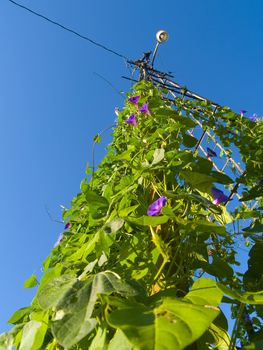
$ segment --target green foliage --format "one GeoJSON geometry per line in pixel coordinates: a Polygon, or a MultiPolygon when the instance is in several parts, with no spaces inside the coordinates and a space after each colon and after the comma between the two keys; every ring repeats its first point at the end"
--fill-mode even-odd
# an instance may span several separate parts
{"type": "MultiPolygon", "coordinates": [[[[263,319],[262,267],[259,262],[262,256],[262,200],[259,194],[263,187],[258,183],[262,178],[263,151],[259,147],[263,140],[263,123],[255,124],[224,107],[215,111],[208,101],[190,101],[181,97],[171,101],[164,98],[161,91],[149,82],[139,81],[128,96],[140,95],[139,105],[149,102],[150,116],[138,112],[138,107],[127,100],[119,116],[107,154],[89,180],[85,178],[81,183],[81,191],[72,201],[72,207],[64,210],[63,219],[70,223],[70,227],[43,264],[44,273],[40,281],[36,295],[30,306],[16,311],[9,321],[15,328],[0,336],[0,349],[39,349],[144,350],[205,349],[234,350],[237,340],[242,341],[246,349],[258,348],[262,342],[260,323],[263,319]],[[197,121],[213,131],[214,135],[223,145],[229,156],[235,147],[247,169],[243,175],[225,174],[215,169],[211,160],[203,157],[194,149],[200,141],[190,133],[197,121]],[[222,205],[214,205],[210,189],[216,184],[224,186],[242,185],[243,198],[231,213],[222,205]],[[237,239],[243,235],[251,245],[247,272],[243,275],[238,273],[235,247],[237,239]],[[228,333],[226,320],[220,308],[221,302],[233,305],[233,315],[236,321],[232,338],[228,333]],[[168,200],[159,215],[147,216],[147,207],[162,195],[168,200]],[[127,117],[137,112],[137,127],[125,122],[127,117]],[[256,199],[260,205],[243,206],[256,199]],[[240,226],[243,219],[247,220],[243,232],[240,226]],[[246,321],[249,315],[253,321],[252,326],[246,321]],[[200,277],[205,273],[207,278],[200,277]]],[[[33,274],[25,283],[26,288],[34,287],[38,282],[33,274]]],[[[94,137],[94,145],[100,142],[101,133],[94,137]]],[[[87,165],[86,174],[90,175],[90,169],[87,165]]]]}
{"type": "Polygon", "coordinates": [[[33,273],[24,283],[24,288],[31,288],[36,286],[38,282],[37,283],[37,279],[35,275],[33,273]]]}

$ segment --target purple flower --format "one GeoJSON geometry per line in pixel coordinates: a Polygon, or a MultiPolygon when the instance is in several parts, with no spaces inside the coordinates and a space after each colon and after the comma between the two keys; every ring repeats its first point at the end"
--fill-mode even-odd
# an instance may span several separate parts
{"type": "Polygon", "coordinates": [[[250,318],[249,314],[247,313],[245,313],[244,317],[246,323],[247,321],[247,323],[251,321],[250,318]]]}
{"type": "Polygon", "coordinates": [[[132,104],[138,105],[138,102],[140,98],[140,96],[133,96],[129,98],[129,102],[134,103],[132,104]]]}
{"type": "Polygon", "coordinates": [[[148,115],[150,114],[150,112],[148,108],[148,103],[143,104],[139,109],[139,112],[144,113],[148,115]]]}
{"type": "Polygon", "coordinates": [[[64,226],[64,230],[67,230],[71,227],[71,223],[69,222],[65,224],[67,225],[64,226]]]}
{"type": "Polygon", "coordinates": [[[224,202],[228,201],[228,196],[227,196],[220,190],[214,187],[211,189],[213,200],[214,198],[213,203],[213,204],[218,205],[222,203],[226,203],[224,202]]]}
{"type": "Polygon", "coordinates": [[[162,196],[154,202],[148,207],[147,211],[147,215],[150,216],[155,216],[160,214],[164,205],[166,204],[167,198],[164,196],[162,196]]]}
{"type": "Polygon", "coordinates": [[[134,126],[137,126],[136,114],[133,114],[125,120],[126,123],[131,124],[134,126]]]}
{"type": "Polygon", "coordinates": [[[247,111],[245,110],[241,110],[240,113],[241,116],[243,117],[247,111]]]}
{"type": "Polygon", "coordinates": [[[119,116],[120,110],[118,107],[115,107],[114,111],[117,116],[119,116]]]}
{"type": "Polygon", "coordinates": [[[255,112],[252,117],[249,119],[253,122],[257,122],[258,118],[258,116],[255,112]]]}
{"type": "MultiPolygon", "coordinates": [[[[63,233],[64,232],[60,233],[58,238],[54,246],[54,248],[59,244],[63,237],[63,233]]],[[[68,230],[71,226],[71,223],[69,222],[65,224],[67,225],[64,226],[64,230],[68,230]]]]}
{"type": "Polygon", "coordinates": [[[60,233],[58,238],[54,245],[54,248],[59,244],[63,237],[63,233],[60,233]]]}
{"type": "Polygon", "coordinates": [[[217,156],[216,152],[211,149],[208,147],[207,148],[207,158],[213,157],[217,157],[217,156]]]}

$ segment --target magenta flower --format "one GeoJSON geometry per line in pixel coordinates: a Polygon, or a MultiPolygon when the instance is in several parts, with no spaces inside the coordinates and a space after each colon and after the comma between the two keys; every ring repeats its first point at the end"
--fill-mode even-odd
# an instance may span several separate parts
{"type": "Polygon", "coordinates": [[[71,227],[71,223],[69,222],[65,224],[67,225],[64,226],[64,230],[67,230],[71,227]]]}
{"type": "Polygon", "coordinates": [[[134,126],[137,126],[137,123],[136,114],[133,114],[125,120],[126,123],[131,124],[134,126]]]}
{"type": "Polygon", "coordinates": [[[207,148],[207,158],[213,157],[217,157],[217,156],[216,152],[211,149],[208,147],[207,148]]]}
{"type": "Polygon", "coordinates": [[[243,117],[247,111],[245,110],[241,110],[240,113],[241,116],[243,117]]]}
{"type": "Polygon", "coordinates": [[[149,109],[148,108],[148,103],[143,104],[139,109],[139,112],[149,115],[150,113],[149,109]]]}
{"type": "Polygon", "coordinates": [[[214,198],[213,203],[213,204],[218,205],[222,203],[224,203],[228,201],[228,196],[227,196],[220,190],[214,187],[211,189],[213,200],[214,198]]]}
{"type": "Polygon", "coordinates": [[[156,216],[160,214],[164,205],[166,204],[167,198],[164,196],[162,196],[154,202],[148,207],[147,211],[147,215],[150,216],[156,216]]]}
{"type": "Polygon", "coordinates": [[[252,117],[249,119],[253,122],[257,122],[258,118],[258,116],[255,112],[252,117]]]}
{"type": "Polygon", "coordinates": [[[133,96],[129,98],[129,102],[134,103],[132,104],[138,105],[138,102],[140,98],[140,96],[133,96]]]}

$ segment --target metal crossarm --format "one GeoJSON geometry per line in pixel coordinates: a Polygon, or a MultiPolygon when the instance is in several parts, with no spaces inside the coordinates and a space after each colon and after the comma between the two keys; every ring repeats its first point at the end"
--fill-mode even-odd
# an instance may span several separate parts
{"type": "MultiPolygon", "coordinates": [[[[219,149],[221,156],[208,158],[212,161],[214,169],[219,172],[225,173],[236,181],[234,184],[229,186],[230,192],[227,203],[235,196],[239,199],[243,196],[239,192],[240,178],[245,175],[243,167],[230,155],[234,153],[231,149],[227,149],[221,144],[213,130],[203,125],[202,120],[199,120],[193,112],[198,112],[202,114],[202,110],[198,108],[189,107],[185,104],[184,109],[188,112],[188,116],[195,122],[196,127],[188,131],[188,134],[198,139],[195,149],[202,155],[208,157],[207,151],[204,149],[208,146],[213,148],[213,152],[219,149]]],[[[172,102],[180,96],[182,100],[196,100],[204,102],[205,100],[213,109],[211,117],[212,119],[215,115],[217,109],[221,107],[219,104],[209,100],[198,94],[189,90],[185,87],[170,79],[174,77],[169,73],[162,72],[157,70],[150,64],[149,53],[146,53],[141,60],[133,61],[128,61],[128,63],[140,72],[138,80],[127,77],[122,77],[124,78],[136,82],[143,79],[151,82],[155,85],[166,89],[168,94],[163,98],[172,102]]],[[[253,208],[257,205],[257,200],[252,203],[250,203],[253,208]]],[[[248,207],[247,203],[242,202],[244,206],[248,207]]],[[[237,153],[237,157],[239,157],[238,151],[237,153]]]]}

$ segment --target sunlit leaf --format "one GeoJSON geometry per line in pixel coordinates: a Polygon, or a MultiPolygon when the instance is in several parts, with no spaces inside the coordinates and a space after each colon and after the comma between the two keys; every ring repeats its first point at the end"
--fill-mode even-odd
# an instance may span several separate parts
{"type": "Polygon", "coordinates": [[[139,225],[146,226],[152,226],[154,227],[167,222],[169,220],[169,216],[164,216],[166,215],[160,216],[147,216],[145,215],[137,218],[129,217],[129,219],[125,219],[129,222],[132,223],[139,225]]]}
{"type": "Polygon", "coordinates": [[[112,312],[108,318],[111,325],[122,330],[132,344],[142,350],[162,350],[183,349],[201,336],[206,330],[219,312],[218,308],[207,305],[196,305],[191,303],[183,302],[176,298],[163,298],[161,304],[151,309],[147,309],[141,306],[130,308],[125,308],[112,312]],[[199,322],[192,322],[195,318],[199,322]]]}
{"type": "Polygon", "coordinates": [[[35,287],[38,283],[36,276],[33,273],[24,283],[24,288],[31,288],[35,287]]]}
{"type": "Polygon", "coordinates": [[[117,329],[116,334],[115,332],[114,336],[110,342],[107,350],[117,350],[115,349],[124,350],[132,350],[132,346],[126,337],[120,329],[117,329]]]}
{"type": "Polygon", "coordinates": [[[22,336],[21,343],[19,349],[22,350],[38,350],[42,345],[47,328],[47,324],[45,324],[41,322],[33,320],[31,320],[24,326],[22,336]]]}
{"type": "Polygon", "coordinates": [[[38,294],[37,297],[38,302],[40,306],[43,310],[45,310],[51,307],[56,306],[61,299],[71,288],[76,282],[77,280],[74,276],[68,275],[63,275],[59,277],[54,279],[43,287],[38,294]]]}
{"type": "Polygon", "coordinates": [[[162,161],[164,157],[165,152],[163,148],[159,149],[157,149],[154,151],[152,165],[154,165],[162,161]]]}
{"type": "Polygon", "coordinates": [[[15,324],[21,320],[24,316],[29,314],[31,310],[31,308],[29,307],[25,307],[23,308],[22,308],[14,312],[14,313],[11,317],[7,322],[7,323],[14,324],[15,324]]]}

